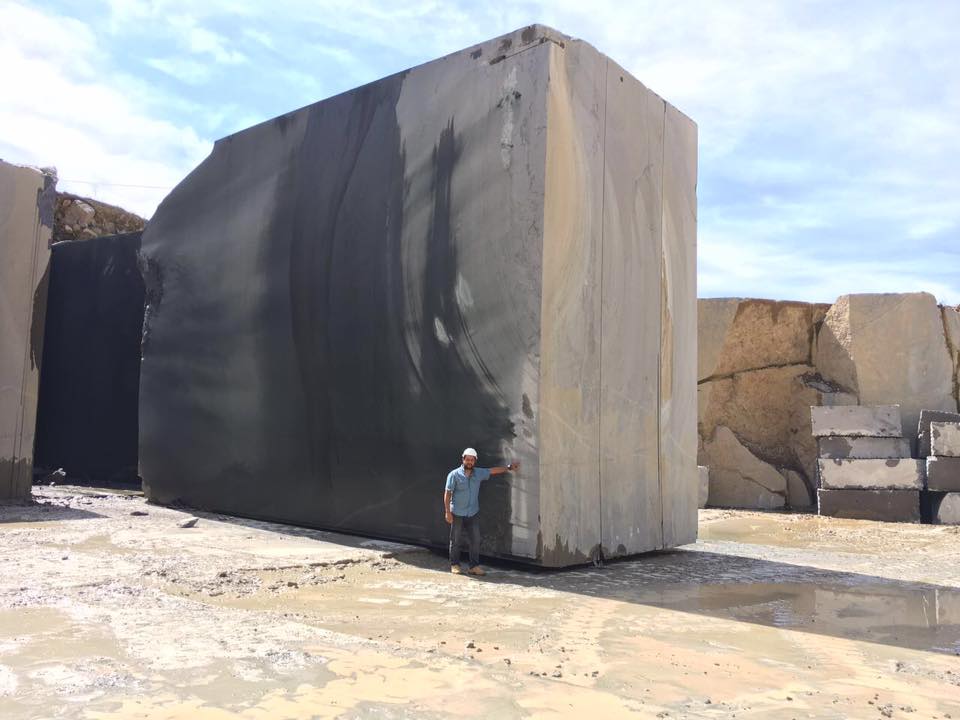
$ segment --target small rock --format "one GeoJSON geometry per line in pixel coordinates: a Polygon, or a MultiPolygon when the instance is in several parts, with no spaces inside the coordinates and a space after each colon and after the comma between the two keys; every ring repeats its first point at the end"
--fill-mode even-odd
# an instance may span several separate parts
{"type": "Polygon", "coordinates": [[[191,528],[197,525],[199,518],[195,517],[191,517],[178,523],[178,528],[191,528]]]}
{"type": "Polygon", "coordinates": [[[467,648],[465,649],[470,649],[477,648],[473,640],[467,642],[465,646],[467,648]]]}
{"type": "Polygon", "coordinates": [[[130,513],[131,516],[146,516],[149,514],[147,511],[139,510],[135,510],[131,512],[130,513]]]}
{"type": "Polygon", "coordinates": [[[510,665],[512,664],[511,660],[508,658],[504,658],[503,660],[505,664],[510,665]]]}
{"type": "Polygon", "coordinates": [[[556,678],[560,678],[562,677],[562,673],[560,670],[556,670],[552,673],[552,677],[556,678]]]}
{"type": "Polygon", "coordinates": [[[61,560],[68,560],[69,558],[69,556],[65,555],[61,557],[61,560]]]}

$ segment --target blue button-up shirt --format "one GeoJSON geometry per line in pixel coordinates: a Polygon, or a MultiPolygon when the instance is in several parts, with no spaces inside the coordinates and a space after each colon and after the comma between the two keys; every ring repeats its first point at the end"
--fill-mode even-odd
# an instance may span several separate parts
{"type": "Polygon", "coordinates": [[[489,478],[491,474],[489,469],[474,467],[472,474],[468,477],[462,465],[448,473],[445,489],[452,493],[452,512],[458,516],[471,517],[479,513],[479,491],[481,483],[489,478]]]}

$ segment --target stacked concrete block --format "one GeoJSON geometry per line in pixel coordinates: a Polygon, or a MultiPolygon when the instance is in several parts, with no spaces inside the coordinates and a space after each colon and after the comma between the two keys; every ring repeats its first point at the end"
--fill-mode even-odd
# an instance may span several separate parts
{"type": "Polygon", "coordinates": [[[919,434],[920,438],[919,447],[929,452],[926,462],[926,482],[924,504],[931,523],[956,525],[960,524],[960,416],[955,416],[957,420],[934,420],[932,416],[953,415],[948,413],[937,413],[922,411],[921,416],[919,434]]]}
{"type": "Polygon", "coordinates": [[[822,515],[849,518],[909,522],[920,522],[920,494],[924,486],[924,461],[910,458],[910,442],[903,434],[899,405],[811,407],[811,423],[813,434],[817,439],[820,456],[819,462],[818,512],[822,515]]]}

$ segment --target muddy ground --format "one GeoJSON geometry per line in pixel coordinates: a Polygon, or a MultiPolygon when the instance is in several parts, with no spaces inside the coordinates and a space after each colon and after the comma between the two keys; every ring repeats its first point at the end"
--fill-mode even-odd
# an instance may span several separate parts
{"type": "Polygon", "coordinates": [[[701,540],[693,546],[594,568],[549,572],[495,565],[486,579],[450,575],[444,558],[423,549],[202,513],[195,528],[177,527],[190,513],[147,505],[139,494],[44,486],[30,505],[0,506],[0,718],[298,719],[317,718],[614,718],[622,716],[685,718],[960,718],[960,528],[834,520],[798,515],[701,510],[701,540]]]}

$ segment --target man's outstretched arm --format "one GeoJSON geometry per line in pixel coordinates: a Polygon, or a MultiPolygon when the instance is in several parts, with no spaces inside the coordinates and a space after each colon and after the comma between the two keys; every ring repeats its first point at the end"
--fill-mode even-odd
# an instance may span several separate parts
{"type": "Polygon", "coordinates": [[[451,524],[453,520],[451,508],[452,494],[450,490],[445,489],[443,503],[445,519],[448,524],[451,524]]]}
{"type": "Polygon", "coordinates": [[[506,466],[499,466],[490,468],[489,471],[491,476],[498,475],[513,471],[519,468],[519,462],[513,462],[506,466]]]}

